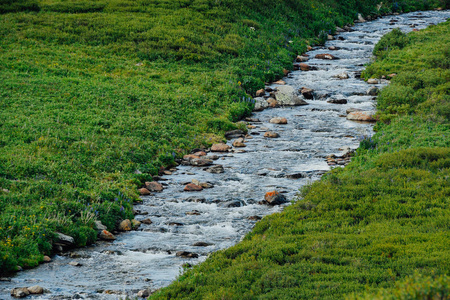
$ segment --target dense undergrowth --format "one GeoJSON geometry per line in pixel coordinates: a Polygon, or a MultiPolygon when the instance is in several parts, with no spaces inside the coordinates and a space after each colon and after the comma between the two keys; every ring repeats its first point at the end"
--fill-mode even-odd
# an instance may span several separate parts
{"type": "Polygon", "coordinates": [[[382,91],[378,101],[379,118],[385,121],[377,123],[377,134],[361,142],[357,155],[347,167],[334,169],[317,182],[303,189],[299,198],[282,212],[263,218],[242,242],[233,247],[211,255],[206,262],[187,270],[172,285],[157,292],[151,299],[417,299],[449,299],[450,243],[450,181],[449,64],[450,20],[445,23],[405,35],[395,31],[383,38],[375,49],[378,59],[364,72],[367,78],[397,73],[390,85],[382,91]]]}
{"type": "Polygon", "coordinates": [[[337,0],[280,1],[192,0],[0,0],[0,274],[12,272],[19,266],[32,268],[42,261],[43,255],[52,253],[52,240],[56,231],[71,235],[79,246],[91,243],[97,238],[92,222],[99,219],[112,230],[118,220],[131,217],[132,203],[138,199],[136,188],[157,174],[161,167],[168,167],[187,150],[221,140],[224,131],[236,128],[235,122],[251,111],[253,105],[250,96],[266,82],[282,77],[284,68],[291,69],[293,56],[304,51],[308,43],[319,43],[338,26],[350,23],[360,12],[364,15],[404,10],[425,9],[446,5],[438,1],[415,1],[385,2],[378,11],[373,1],[337,0]]]}

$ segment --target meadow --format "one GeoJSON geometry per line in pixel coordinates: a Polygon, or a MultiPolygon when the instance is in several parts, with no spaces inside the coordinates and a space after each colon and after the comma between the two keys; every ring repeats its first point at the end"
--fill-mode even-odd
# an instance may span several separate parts
{"type": "Polygon", "coordinates": [[[395,73],[389,85],[378,96],[376,134],[361,141],[360,147],[350,164],[344,168],[335,168],[320,180],[302,189],[298,198],[282,212],[264,217],[242,241],[233,247],[213,254],[202,264],[189,268],[171,285],[156,292],[151,299],[449,299],[450,243],[450,100],[449,71],[450,53],[447,46],[450,41],[450,21],[407,35],[396,30],[384,36],[373,50],[377,58],[363,73],[363,78],[379,78],[395,73]]]}
{"type": "Polygon", "coordinates": [[[222,140],[224,131],[237,128],[237,121],[251,112],[253,105],[252,95],[266,83],[282,77],[284,69],[291,69],[294,56],[304,52],[308,44],[319,44],[338,26],[352,23],[359,12],[365,16],[390,12],[432,8],[446,4],[439,1],[417,1],[386,2],[379,11],[371,1],[339,0],[280,1],[188,0],[0,0],[0,274],[9,274],[21,268],[32,268],[43,262],[43,255],[51,255],[56,231],[75,237],[77,247],[92,243],[97,239],[94,221],[99,220],[112,231],[121,219],[132,218],[132,204],[139,200],[137,189],[163,169],[173,166],[176,159],[196,147],[205,147],[222,140]]]}

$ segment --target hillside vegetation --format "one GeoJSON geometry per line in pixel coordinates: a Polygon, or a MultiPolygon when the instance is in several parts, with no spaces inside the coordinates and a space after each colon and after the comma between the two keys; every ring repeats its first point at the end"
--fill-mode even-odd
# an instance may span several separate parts
{"type": "Polygon", "coordinates": [[[449,299],[450,245],[450,91],[450,54],[447,47],[450,42],[450,21],[409,35],[394,31],[384,36],[374,49],[378,60],[366,69],[364,76],[370,78],[396,73],[389,86],[382,90],[378,103],[379,118],[385,122],[377,122],[377,134],[363,140],[356,156],[347,167],[334,169],[317,182],[303,189],[299,198],[282,212],[263,218],[242,242],[233,247],[213,254],[203,263],[185,271],[176,282],[153,295],[151,299],[410,299],[449,299]]]}
{"type": "Polygon", "coordinates": [[[138,199],[137,188],[158,173],[161,167],[171,167],[175,159],[195,147],[205,146],[222,139],[223,131],[237,128],[235,122],[250,112],[253,104],[250,96],[266,82],[282,77],[284,68],[291,69],[294,55],[304,51],[308,43],[320,43],[335,27],[350,23],[359,14],[377,14],[395,10],[427,9],[441,5],[440,1],[420,1],[386,2],[378,12],[373,1],[339,0],[275,1],[229,0],[0,0],[0,144],[0,274],[11,273],[19,266],[26,268],[35,266],[43,260],[43,254],[51,254],[56,231],[73,236],[78,247],[97,240],[92,221],[100,220],[112,231],[119,220],[132,217],[132,203],[138,199]]]}

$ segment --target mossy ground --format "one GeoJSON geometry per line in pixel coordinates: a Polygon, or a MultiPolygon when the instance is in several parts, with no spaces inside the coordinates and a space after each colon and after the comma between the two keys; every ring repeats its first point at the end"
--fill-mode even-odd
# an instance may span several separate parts
{"type": "MultiPolygon", "coordinates": [[[[0,209],[0,274],[14,272],[18,265],[28,269],[42,261],[43,255],[52,253],[52,240],[56,230],[71,235],[80,247],[96,240],[93,221],[99,219],[112,230],[120,219],[132,217],[132,203],[138,199],[136,188],[190,149],[221,140],[224,131],[236,128],[235,122],[251,111],[253,105],[250,96],[266,82],[282,77],[284,68],[291,69],[293,56],[304,51],[308,43],[319,43],[336,27],[352,22],[360,12],[364,15],[378,13],[372,1],[339,0],[277,1],[196,0],[192,1],[132,0],[16,0],[0,0],[0,11],[0,209]]],[[[407,1],[400,4],[386,2],[381,11],[423,9],[442,5],[439,1],[407,1]]]]}
{"type": "Polygon", "coordinates": [[[450,269],[450,130],[449,118],[448,52],[450,21],[424,30],[405,35],[394,32],[382,38],[376,49],[378,60],[364,71],[367,78],[397,73],[390,85],[381,92],[378,105],[380,122],[376,126],[377,132],[373,137],[363,140],[357,154],[347,167],[334,169],[317,182],[303,189],[299,198],[282,212],[263,218],[242,242],[233,247],[213,254],[206,262],[187,270],[176,282],[156,293],[151,299],[340,299],[345,298],[374,299],[449,299],[448,276],[450,269]],[[402,47],[389,47],[395,43],[402,47]],[[406,89],[411,93],[402,93],[406,89]]]}

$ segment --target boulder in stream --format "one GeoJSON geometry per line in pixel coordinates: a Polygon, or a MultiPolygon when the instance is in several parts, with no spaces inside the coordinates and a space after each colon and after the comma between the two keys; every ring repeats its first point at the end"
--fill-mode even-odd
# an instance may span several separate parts
{"type": "Polygon", "coordinates": [[[184,188],[184,191],[202,191],[203,189],[204,188],[200,186],[192,183],[187,184],[184,188]]]}
{"type": "Polygon", "coordinates": [[[331,54],[324,53],[326,54],[318,54],[314,57],[317,59],[336,60],[339,59],[339,58],[331,54]]]}
{"type": "Polygon", "coordinates": [[[118,229],[120,231],[131,231],[132,229],[132,225],[130,220],[128,219],[124,219],[126,220],[122,220],[119,224],[118,229]]]}
{"type": "Polygon", "coordinates": [[[99,234],[99,238],[103,240],[110,241],[115,240],[116,238],[112,233],[106,230],[102,230],[99,234]]]}
{"type": "Polygon", "coordinates": [[[163,187],[161,184],[155,181],[151,181],[153,182],[145,182],[145,188],[152,192],[159,192],[163,191],[164,188],[163,187]]]}
{"type": "Polygon", "coordinates": [[[258,98],[254,98],[255,104],[253,111],[261,111],[268,107],[268,105],[266,101],[263,97],[256,97],[258,98]]]}
{"type": "Polygon", "coordinates": [[[177,257],[188,258],[198,258],[198,254],[186,251],[179,251],[175,253],[177,257]]]}
{"type": "Polygon", "coordinates": [[[202,169],[205,171],[209,173],[217,174],[222,173],[224,173],[224,169],[222,165],[214,165],[208,168],[202,169]]]}
{"type": "Polygon", "coordinates": [[[357,121],[370,122],[376,122],[376,121],[375,117],[374,119],[371,112],[365,111],[354,111],[356,112],[352,112],[347,115],[347,120],[357,121]]]}
{"type": "Polygon", "coordinates": [[[140,195],[143,196],[151,195],[151,192],[146,188],[142,188],[138,190],[140,195]]]}
{"type": "Polygon", "coordinates": [[[264,137],[271,138],[278,138],[280,135],[278,133],[271,131],[267,132],[265,132],[264,137]]]}
{"type": "Polygon", "coordinates": [[[23,298],[29,295],[30,293],[26,287],[22,287],[24,288],[16,288],[12,289],[11,293],[10,293],[12,297],[17,298],[23,298]]]}
{"type": "Polygon", "coordinates": [[[272,192],[267,192],[265,195],[265,202],[270,205],[279,205],[288,202],[288,201],[285,196],[280,193],[277,191],[270,191],[272,192]]]}
{"type": "Polygon", "coordinates": [[[273,124],[287,124],[287,119],[283,117],[275,117],[271,119],[270,120],[269,122],[273,124]]]}

